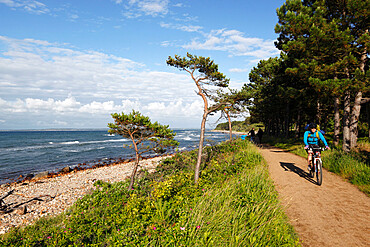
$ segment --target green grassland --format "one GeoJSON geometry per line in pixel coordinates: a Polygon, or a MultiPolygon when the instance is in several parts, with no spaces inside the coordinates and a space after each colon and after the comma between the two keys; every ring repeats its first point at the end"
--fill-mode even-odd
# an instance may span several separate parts
{"type": "Polygon", "coordinates": [[[0,237],[0,246],[299,246],[298,238],[279,204],[277,195],[263,159],[253,145],[246,141],[236,140],[205,148],[201,177],[198,184],[194,185],[194,166],[196,162],[196,151],[181,153],[164,160],[157,168],[155,173],[141,172],[133,191],[127,192],[128,181],[110,184],[101,181],[95,182],[96,189],[78,201],[66,212],[56,217],[41,219],[34,224],[23,228],[15,228],[11,232],[0,237]]]}
{"type": "MultiPolygon", "coordinates": [[[[332,149],[322,153],[324,168],[343,177],[351,183],[355,185],[362,191],[369,196],[370,194],[370,143],[368,137],[362,137],[358,139],[358,148],[348,153],[343,152],[341,149],[341,144],[336,148],[331,145],[332,141],[332,136],[329,132],[325,137],[332,149]]],[[[276,137],[265,135],[263,137],[263,142],[286,150],[302,157],[307,157],[307,153],[304,149],[303,136],[296,138],[276,137]]],[[[245,121],[232,121],[233,131],[247,132],[254,127],[255,129],[260,128],[264,129],[263,123],[255,123],[251,124],[247,118],[245,121]]],[[[221,130],[228,130],[228,123],[221,123],[215,128],[221,130]]],[[[368,134],[368,126],[362,126],[360,130],[364,136],[367,132],[368,134]]]]}

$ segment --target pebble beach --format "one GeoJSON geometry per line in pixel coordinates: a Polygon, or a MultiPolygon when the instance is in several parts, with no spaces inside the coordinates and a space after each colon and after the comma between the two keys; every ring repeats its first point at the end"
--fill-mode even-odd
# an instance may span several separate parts
{"type": "MultiPolygon", "coordinates": [[[[36,180],[27,181],[20,183],[5,184],[0,186],[0,198],[8,193],[9,191],[14,190],[14,192],[2,200],[8,205],[11,206],[19,205],[16,210],[8,213],[0,214],[0,234],[4,234],[14,227],[31,224],[34,221],[42,217],[57,215],[69,208],[73,203],[95,188],[93,184],[98,180],[112,183],[124,180],[130,176],[133,168],[134,162],[125,162],[102,167],[77,171],[74,171],[49,178],[43,178],[36,180]]],[[[150,172],[154,172],[156,167],[160,160],[169,156],[167,156],[146,159],[140,161],[138,170],[145,169],[150,172]]]]}

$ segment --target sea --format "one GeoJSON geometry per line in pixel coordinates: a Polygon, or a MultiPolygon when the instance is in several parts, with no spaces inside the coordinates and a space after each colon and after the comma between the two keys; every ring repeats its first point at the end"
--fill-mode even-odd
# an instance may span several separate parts
{"type": "MultiPolygon", "coordinates": [[[[45,171],[54,172],[56,173],[63,168],[68,166],[72,168],[78,167],[89,168],[97,165],[108,164],[117,160],[124,160],[136,157],[133,149],[126,146],[132,144],[131,140],[123,138],[122,136],[109,134],[107,130],[28,130],[26,131],[0,131],[0,184],[8,183],[21,180],[23,178],[45,171]]],[[[176,134],[175,140],[179,141],[180,144],[177,151],[186,151],[198,148],[200,133],[200,129],[173,129],[176,134]]],[[[215,145],[230,138],[228,134],[206,130],[204,145],[215,145]]],[[[154,156],[154,153],[150,154],[147,156],[154,156]]]]}

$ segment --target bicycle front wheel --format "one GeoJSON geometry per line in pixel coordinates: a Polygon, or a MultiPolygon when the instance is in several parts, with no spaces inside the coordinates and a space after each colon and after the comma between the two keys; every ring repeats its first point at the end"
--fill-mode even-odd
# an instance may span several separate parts
{"type": "Polygon", "coordinates": [[[322,183],[322,162],[319,158],[316,162],[317,163],[316,166],[317,164],[316,174],[317,184],[320,186],[322,183]]]}

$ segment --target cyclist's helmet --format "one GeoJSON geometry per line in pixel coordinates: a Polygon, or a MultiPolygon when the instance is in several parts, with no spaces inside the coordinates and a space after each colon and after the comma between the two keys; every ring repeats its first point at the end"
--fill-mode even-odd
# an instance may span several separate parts
{"type": "Polygon", "coordinates": [[[310,129],[314,129],[315,128],[316,130],[317,126],[317,125],[313,123],[310,123],[308,127],[310,129]]]}

